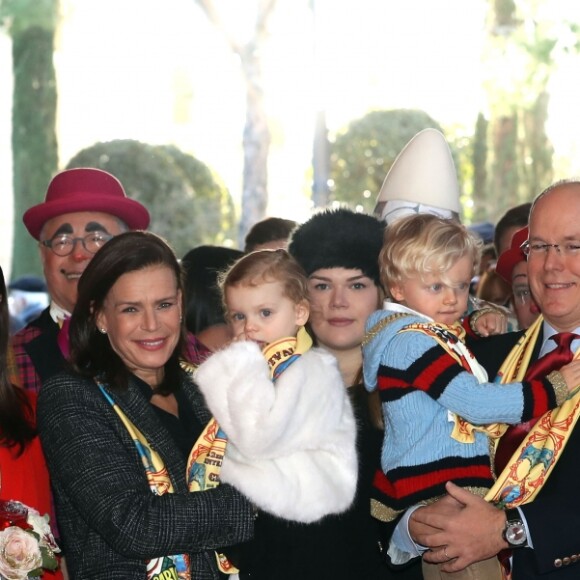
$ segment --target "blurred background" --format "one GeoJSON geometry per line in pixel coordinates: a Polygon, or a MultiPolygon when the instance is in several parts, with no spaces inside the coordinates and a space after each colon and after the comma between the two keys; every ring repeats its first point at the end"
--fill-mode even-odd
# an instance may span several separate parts
{"type": "Polygon", "coordinates": [[[179,255],[202,243],[239,247],[250,226],[267,215],[302,221],[317,207],[340,203],[371,212],[380,186],[397,153],[418,130],[433,126],[444,132],[453,150],[461,183],[464,224],[492,224],[510,207],[532,199],[553,180],[579,175],[580,95],[580,3],[563,0],[380,0],[0,0],[0,261],[9,279],[40,272],[36,246],[21,224],[23,210],[42,201],[50,178],[60,169],[96,165],[120,177],[128,194],[145,203],[153,214],[152,229],[168,238],[179,255]]]}

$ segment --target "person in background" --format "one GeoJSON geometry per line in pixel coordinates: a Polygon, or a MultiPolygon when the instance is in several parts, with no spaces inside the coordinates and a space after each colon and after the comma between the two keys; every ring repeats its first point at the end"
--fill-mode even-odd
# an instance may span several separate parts
{"type": "Polygon", "coordinates": [[[511,306],[517,317],[519,329],[525,329],[532,325],[537,318],[540,312],[531,292],[528,277],[528,267],[526,257],[521,247],[528,238],[528,228],[524,227],[513,235],[512,240],[511,247],[502,253],[497,263],[496,270],[499,275],[511,286],[512,290],[511,306]]]}
{"type": "Polygon", "coordinates": [[[11,327],[12,330],[11,335],[39,316],[42,311],[48,306],[48,296],[46,284],[42,277],[33,275],[26,275],[18,278],[9,283],[8,287],[9,295],[8,299],[10,316],[16,318],[20,321],[20,326],[16,328],[11,327]]]}
{"type": "Polygon", "coordinates": [[[28,390],[39,391],[43,381],[62,370],[68,350],[67,321],[76,303],[78,280],[91,259],[111,238],[129,229],[146,229],[149,223],[149,213],[143,205],[127,197],[121,184],[113,175],[99,169],[89,168],[79,168],[64,171],[56,175],[50,182],[43,202],[28,209],[23,216],[23,221],[29,233],[38,243],[50,304],[38,317],[14,335],[11,342],[19,385],[28,390]]]}
{"type": "Polygon", "coordinates": [[[286,248],[290,234],[297,224],[295,221],[277,217],[268,217],[254,224],[250,229],[245,238],[245,245],[244,250],[246,253],[254,250],[286,248]]]}
{"type": "Polygon", "coordinates": [[[512,237],[517,231],[528,225],[529,216],[531,207],[531,202],[527,202],[507,210],[498,221],[495,226],[494,239],[494,244],[498,256],[510,248],[512,237]]]}
{"type": "MultiPolygon", "coordinates": [[[[7,501],[18,501],[36,510],[42,515],[49,513],[51,509],[49,476],[36,428],[36,393],[22,390],[11,383],[8,373],[7,363],[9,350],[8,307],[8,296],[3,272],[0,267],[0,445],[0,499],[7,501]]],[[[43,578],[53,580],[62,580],[63,576],[61,571],[45,571],[43,578]]]]}
{"type": "Polygon", "coordinates": [[[478,273],[480,276],[490,269],[494,267],[497,260],[497,252],[493,244],[486,244],[482,249],[482,255],[478,271],[478,273]]]}
{"type": "MultiPolygon", "coordinates": [[[[50,378],[40,391],[38,407],[39,429],[52,480],[60,526],[71,580],[189,578],[218,580],[221,570],[231,570],[220,548],[250,539],[253,532],[254,513],[251,503],[227,484],[217,485],[214,477],[201,481],[191,466],[207,452],[207,443],[215,434],[202,396],[181,363],[185,348],[182,272],[176,256],[164,240],[149,232],[125,232],[111,239],[88,264],[78,284],[78,296],[70,324],[71,369],[50,378]]],[[[214,465],[211,456],[202,464],[209,472],[214,465]]]]}
{"type": "Polygon", "coordinates": [[[495,247],[493,244],[487,244],[482,249],[482,254],[480,264],[477,272],[471,283],[470,292],[473,296],[476,294],[480,282],[485,273],[489,270],[494,268],[497,260],[497,255],[495,247]]]}
{"type": "Polygon", "coordinates": [[[186,305],[185,318],[186,327],[193,335],[211,351],[215,351],[231,341],[232,337],[230,328],[225,319],[222,299],[217,283],[218,275],[243,254],[240,250],[219,246],[203,245],[192,249],[182,258],[181,263],[185,273],[185,301],[186,305]]]}
{"type": "Polygon", "coordinates": [[[512,292],[511,285],[498,273],[494,267],[484,273],[480,280],[477,288],[476,297],[481,300],[500,306],[507,308],[509,307],[512,292]]]}
{"type": "MultiPolygon", "coordinates": [[[[444,563],[443,568],[448,574],[460,570],[473,562],[488,558],[507,549],[511,549],[511,556],[504,559],[506,567],[510,567],[512,580],[576,580],[580,573],[580,498],[577,490],[580,479],[580,430],[578,426],[579,394],[558,409],[550,412],[534,424],[524,424],[507,432],[500,440],[496,453],[496,472],[498,477],[490,498],[498,507],[448,482],[447,487],[448,496],[414,512],[409,521],[411,535],[418,544],[431,548],[422,556],[430,562],[444,563]]],[[[541,313],[533,325],[524,332],[509,333],[476,341],[471,345],[476,358],[486,369],[490,377],[497,376],[503,381],[510,381],[559,368],[578,353],[580,329],[580,181],[566,180],[551,185],[538,196],[532,206],[529,223],[529,235],[522,249],[527,257],[529,285],[541,313]]]]}
{"type": "MultiPolygon", "coordinates": [[[[237,260],[221,277],[220,285],[234,342],[213,355],[199,366],[194,377],[212,413],[227,436],[228,440],[219,480],[229,483],[239,490],[259,508],[284,520],[311,523],[328,515],[345,511],[353,501],[357,480],[356,426],[351,406],[334,357],[320,348],[312,348],[312,341],[304,327],[309,315],[307,279],[301,267],[284,249],[254,251],[237,260]]],[[[254,544],[263,544],[259,549],[269,551],[270,542],[276,543],[276,538],[270,535],[254,537],[254,544]]],[[[286,570],[293,566],[293,562],[283,562],[286,570]]]]}
{"type": "MultiPolygon", "coordinates": [[[[318,212],[293,232],[288,248],[289,253],[298,261],[307,274],[311,314],[308,327],[316,345],[335,356],[357,419],[358,481],[354,503],[348,511],[338,516],[330,516],[318,523],[307,526],[284,525],[266,516],[257,520],[257,525],[277,534],[280,548],[274,553],[261,555],[265,565],[289,558],[304,562],[299,574],[306,579],[334,578],[340,580],[387,579],[391,577],[380,549],[378,524],[370,515],[370,493],[373,476],[377,467],[382,439],[382,426],[378,399],[370,398],[362,383],[362,357],[361,346],[366,318],[381,305],[383,294],[379,279],[378,258],[383,239],[384,223],[375,217],[343,208],[318,212]]],[[[414,566],[403,573],[405,578],[421,578],[420,566],[414,566]]]]}

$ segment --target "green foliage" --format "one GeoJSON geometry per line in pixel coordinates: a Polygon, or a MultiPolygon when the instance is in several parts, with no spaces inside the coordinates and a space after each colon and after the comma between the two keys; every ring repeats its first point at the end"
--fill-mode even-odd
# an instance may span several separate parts
{"type": "Polygon", "coordinates": [[[514,0],[493,0],[493,9],[495,17],[494,25],[498,28],[512,27],[515,22],[514,22],[516,7],[514,0]]]}
{"type": "Polygon", "coordinates": [[[116,140],[110,142],[98,143],[81,151],[68,163],[67,168],[80,167],[97,167],[112,173],[122,182],[127,195],[143,203],[150,211],[152,218],[150,229],[168,240],[179,257],[194,247],[203,244],[223,244],[235,237],[235,217],[234,206],[228,191],[215,174],[202,162],[172,146],[155,146],[132,140],[116,140]]]}
{"type": "Polygon", "coordinates": [[[441,130],[440,125],[425,112],[418,110],[397,109],[373,111],[350,123],[348,127],[339,134],[331,145],[330,168],[330,176],[333,183],[330,195],[330,201],[336,201],[348,204],[353,208],[360,205],[366,211],[373,212],[377,195],[387,173],[396,157],[411,138],[420,131],[426,128],[435,128],[441,130]]]}
{"type": "Polygon", "coordinates": [[[13,277],[31,273],[39,274],[41,270],[37,249],[23,225],[21,218],[26,209],[42,201],[48,183],[56,171],[58,164],[57,142],[55,129],[57,100],[55,72],[52,60],[53,50],[53,31],[37,26],[22,29],[16,26],[12,31],[14,89],[13,93],[12,132],[14,211],[14,226],[13,255],[11,272],[13,277]]]}
{"type": "Polygon", "coordinates": [[[31,27],[38,27],[48,31],[54,31],[58,17],[59,5],[59,0],[0,0],[0,24],[5,27],[13,35],[18,34],[31,27]]]}

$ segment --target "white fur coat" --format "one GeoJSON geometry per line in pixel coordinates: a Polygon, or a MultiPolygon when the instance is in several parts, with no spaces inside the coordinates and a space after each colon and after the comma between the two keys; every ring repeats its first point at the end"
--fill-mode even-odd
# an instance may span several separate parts
{"type": "Polygon", "coordinates": [[[215,353],[198,368],[195,379],[205,397],[207,405],[228,437],[227,449],[220,474],[221,481],[233,485],[263,510],[285,519],[312,523],[328,514],[344,512],[350,505],[355,495],[357,479],[356,426],[352,408],[335,359],[332,355],[317,348],[309,350],[289,366],[274,383],[270,378],[268,365],[256,342],[235,342],[215,353]]]}

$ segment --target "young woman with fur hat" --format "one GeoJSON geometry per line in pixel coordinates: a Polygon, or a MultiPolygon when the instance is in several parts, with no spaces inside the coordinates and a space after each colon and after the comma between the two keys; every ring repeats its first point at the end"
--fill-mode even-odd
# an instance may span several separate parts
{"type": "MultiPolygon", "coordinates": [[[[378,546],[378,524],[370,516],[370,487],[380,452],[382,431],[372,423],[366,392],[361,383],[361,345],[367,316],[381,306],[382,294],[379,281],[378,256],[382,244],[384,223],[374,217],[346,209],[319,212],[293,232],[288,249],[308,274],[311,313],[309,329],[317,345],[335,356],[353,404],[358,425],[359,478],[355,501],[348,511],[337,516],[329,516],[316,523],[306,524],[289,523],[262,513],[256,521],[256,537],[269,537],[268,549],[255,541],[247,552],[251,561],[245,563],[251,580],[319,580],[323,578],[338,580],[389,579],[392,573],[384,565],[378,546]]],[[[416,575],[397,574],[397,578],[421,578],[416,575]]]]}

